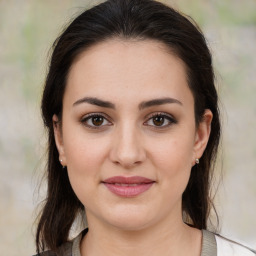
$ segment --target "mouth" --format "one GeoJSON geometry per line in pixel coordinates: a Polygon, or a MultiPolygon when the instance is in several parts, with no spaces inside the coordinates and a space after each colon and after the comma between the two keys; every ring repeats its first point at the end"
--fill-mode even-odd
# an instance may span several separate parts
{"type": "Polygon", "coordinates": [[[108,189],[108,190],[116,195],[123,197],[134,197],[139,195],[143,193],[149,189],[156,182],[152,180],[144,177],[138,176],[127,177],[121,176],[115,176],[110,178],[106,179],[102,182],[108,189]]]}

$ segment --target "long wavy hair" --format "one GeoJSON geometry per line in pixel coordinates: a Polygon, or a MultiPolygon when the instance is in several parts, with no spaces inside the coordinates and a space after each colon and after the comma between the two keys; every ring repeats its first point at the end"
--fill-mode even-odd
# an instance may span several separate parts
{"type": "Polygon", "coordinates": [[[218,105],[218,96],[215,88],[211,54],[207,46],[206,40],[198,27],[192,19],[159,2],[151,0],[108,0],[90,9],[85,11],[73,20],[56,40],[53,45],[53,50],[43,93],[41,106],[44,123],[48,133],[48,147],[47,176],[48,183],[47,194],[42,210],[38,217],[38,221],[36,237],[36,245],[38,253],[46,248],[56,251],[59,246],[68,240],[70,229],[77,215],[84,211],[84,207],[75,194],[70,184],[67,173],[59,163],[59,156],[55,143],[52,118],[55,113],[61,121],[63,95],[64,95],[67,77],[73,62],[85,49],[105,40],[113,38],[144,40],[154,40],[164,43],[171,51],[183,61],[186,67],[187,80],[195,102],[194,109],[196,126],[202,120],[205,109],[210,109],[213,114],[210,137],[207,146],[199,164],[192,167],[190,179],[182,197],[182,206],[184,221],[199,229],[206,229],[210,211],[214,207],[211,192],[211,186],[215,161],[220,138],[220,125],[218,105]]]}

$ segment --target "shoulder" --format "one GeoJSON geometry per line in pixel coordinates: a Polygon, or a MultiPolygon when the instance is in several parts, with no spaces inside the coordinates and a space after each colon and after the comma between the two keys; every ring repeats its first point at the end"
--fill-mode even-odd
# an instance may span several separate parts
{"type": "Polygon", "coordinates": [[[217,255],[220,256],[256,256],[256,252],[249,248],[240,244],[223,237],[219,235],[215,235],[216,242],[217,246],[217,255]]]}
{"type": "Polygon", "coordinates": [[[69,241],[63,244],[58,248],[57,252],[54,252],[50,250],[42,252],[39,254],[33,256],[70,256],[72,252],[72,247],[73,241],[69,241]]]}
{"type": "Polygon", "coordinates": [[[80,248],[79,250],[81,240],[84,235],[88,232],[88,229],[85,229],[74,238],[72,240],[68,241],[63,244],[58,248],[57,252],[50,251],[50,250],[39,253],[41,254],[33,255],[36,256],[69,256],[71,255],[76,256],[80,256],[80,248]]]}

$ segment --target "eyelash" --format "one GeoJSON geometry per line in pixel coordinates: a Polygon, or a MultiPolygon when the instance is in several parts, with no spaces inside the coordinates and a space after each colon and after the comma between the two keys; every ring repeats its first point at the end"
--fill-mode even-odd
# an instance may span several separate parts
{"type": "Polygon", "coordinates": [[[157,129],[163,129],[168,127],[172,125],[177,123],[177,122],[172,115],[162,112],[156,112],[158,113],[154,113],[148,116],[147,120],[144,124],[148,126],[152,126],[152,128],[157,129]],[[164,124],[167,120],[168,123],[163,126],[147,125],[146,123],[150,121],[151,119],[153,123],[153,118],[157,118],[155,117],[163,117],[164,119],[164,124]]]}
{"type": "MultiPolygon", "coordinates": [[[[98,117],[103,118],[103,123],[106,119],[109,123],[111,121],[108,121],[109,118],[105,115],[102,113],[91,113],[87,115],[82,118],[81,123],[85,125],[87,127],[91,129],[98,129],[102,128],[102,124],[101,126],[97,126],[89,125],[86,123],[93,118],[97,118],[98,117]]],[[[108,125],[103,125],[105,126],[109,126],[112,124],[106,124],[108,125]]]]}
{"type": "MultiPolygon", "coordinates": [[[[147,117],[147,121],[143,123],[143,124],[147,126],[151,126],[155,129],[163,129],[168,127],[172,125],[172,124],[176,124],[177,122],[172,116],[166,113],[162,112],[157,112],[159,113],[154,113],[150,115],[147,117]],[[157,117],[163,117],[164,119],[164,124],[166,121],[169,123],[162,126],[153,125],[145,124],[154,118],[156,118],[157,117]]],[[[109,126],[113,124],[109,121],[109,117],[102,113],[90,113],[82,118],[81,123],[85,125],[87,127],[91,129],[100,129],[104,126],[109,126]],[[96,126],[94,125],[89,125],[87,122],[93,118],[97,118],[98,117],[103,118],[103,124],[106,119],[108,122],[108,124],[96,126]]]]}

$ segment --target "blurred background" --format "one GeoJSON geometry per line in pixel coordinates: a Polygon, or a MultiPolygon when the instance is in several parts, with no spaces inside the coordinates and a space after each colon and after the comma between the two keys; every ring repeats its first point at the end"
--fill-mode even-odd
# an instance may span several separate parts
{"type": "MultiPolygon", "coordinates": [[[[45,190],[38,192],[38,185],[42,176],[45,151],[45,134],[40,114],[40,101],[48,60],[48,53],[53,42],[64,26],[68,22],[85,8],[89,8],[99,1],[63,0],[0,0],[0,242],[1,254],[6,256],[31,255],[35,253],[33,223],[36,213],[36,207],[38,203],[44,196],[45,190]]],[[[222,167],[223,173],[223,180],[220,184],[216,199],[216,205],[220,216],[221,234],[235,240],[240,241],[256,249],[256,151],[256,43],[256,0],[167,0],[162,1],[193,17],[195,21],[199,24],[206,36],[213,55],[218,90],[220,94],[223,125],[222,153],[217,168],[217,176],[222,167]]]]}

